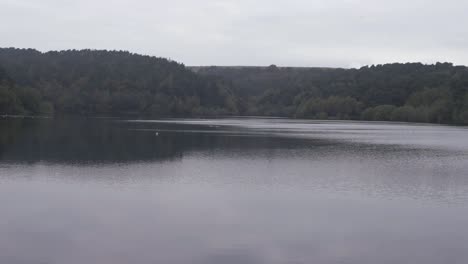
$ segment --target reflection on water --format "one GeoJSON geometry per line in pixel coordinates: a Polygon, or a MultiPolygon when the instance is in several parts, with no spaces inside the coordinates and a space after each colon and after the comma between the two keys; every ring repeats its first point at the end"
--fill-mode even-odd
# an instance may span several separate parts
{"type": "Polygon", "coordinates": [[[468,232],[465,227],[468,217],[468,129],[456,127],[404,124],[341,122],[322,122],[281,119],[239,119],[208,120],[164,120],[150,121],[103,119],[73,120],[31,119],[0,119],[0,263],[430,263],[468,263],[468,232]]]}

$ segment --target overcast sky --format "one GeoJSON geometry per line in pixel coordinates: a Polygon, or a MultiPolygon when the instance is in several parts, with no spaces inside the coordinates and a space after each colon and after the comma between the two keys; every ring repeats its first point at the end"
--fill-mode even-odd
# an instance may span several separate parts
{"type": "Polygon", "coordinates": [[[52,50],[89,48],[126,50],[139,53],[169,58],[190,65],[261,65],[353,67],[369,64],[416,61],[431,63],[438,61],[448,61],[458,64],[468,65],[468,0],[462,0],[237,0],[0,0],[0,47],[36,48],[43,51],[52,50]]]}

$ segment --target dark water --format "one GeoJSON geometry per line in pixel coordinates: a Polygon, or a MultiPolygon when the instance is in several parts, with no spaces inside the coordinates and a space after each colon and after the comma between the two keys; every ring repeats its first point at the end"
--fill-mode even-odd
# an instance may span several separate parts
{"type": "Polygon", "coordinates": [[[104,119],[78,120],[18,119],[4,120],[0,121],[0,263],[76,264],[165,263],[225,264],[252,263],[468,263],[468,130],[464,128],[425,125],[341,122],[319,122],[278,119],[252,119],[129,121],[104,119]]]}

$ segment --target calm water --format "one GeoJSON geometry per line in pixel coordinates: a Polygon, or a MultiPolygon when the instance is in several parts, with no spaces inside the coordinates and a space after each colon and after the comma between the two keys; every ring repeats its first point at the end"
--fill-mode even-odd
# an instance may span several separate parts
{"type": "Polygon", "coordinates": [[[2,119],[0,123],[0,263],[74,264],[167,263],[223,264],[254,263],[390,263],[468,263],[468,129],[455,127],[403,124],[339,122],[320,122],[280,119],[245,119],[141,121],[102,119],[78,120],[2,119]]]}

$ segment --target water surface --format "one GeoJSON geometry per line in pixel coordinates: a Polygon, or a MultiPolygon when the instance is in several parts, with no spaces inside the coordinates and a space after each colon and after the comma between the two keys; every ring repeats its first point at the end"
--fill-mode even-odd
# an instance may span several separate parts
{"type": "Polygon", "coordinates": [[[228,263],[468,263],[468,130],[461,127],[427,125],[275,119],[236,118],[207,120],[155,120],[151,121],[106,119],[68,120],[36,119],[0,119],[0,263],[80,264],[85,263],[228,263]]]}

